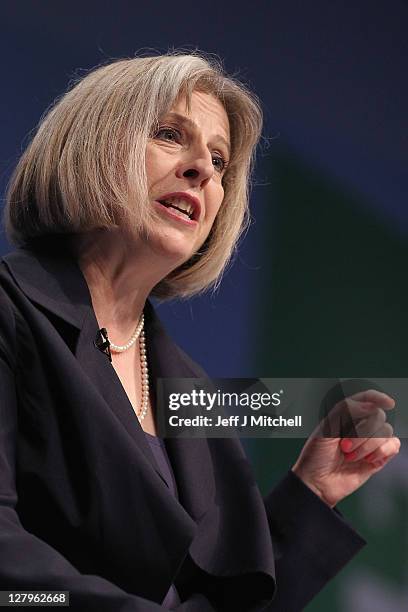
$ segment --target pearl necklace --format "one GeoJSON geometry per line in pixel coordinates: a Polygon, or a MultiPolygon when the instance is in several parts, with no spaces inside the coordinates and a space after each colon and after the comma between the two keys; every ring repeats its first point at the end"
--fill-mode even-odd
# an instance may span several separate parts
{"type": "Polygon", "coordinates": [[[144,327],[144,317],[143,313],[142,313],[135,331],[132,335],[128,342],[124,345],[117,345],[110,341],[110,349],[114,352],[123,352],[129,349],[137,340],[141,334],[144,327]]]}
{"type": "Polygon", "coordinates": [[[116,345],[110,341],[110,350],[113,352],[123,352],[129,349],[137,340],[139,337],[139,347],[141,370],[141,409],[139,413],[135,412],[140,423],[145,417],[147,413],[149,405],[149,378],[146,351],[146,345],[144,327],[144,316],[143,312],[135,331],[128,342],[124,345],[116,345]]]}

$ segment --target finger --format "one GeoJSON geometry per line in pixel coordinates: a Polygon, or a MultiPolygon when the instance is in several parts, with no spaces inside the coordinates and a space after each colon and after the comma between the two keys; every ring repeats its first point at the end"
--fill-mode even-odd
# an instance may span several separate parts
{"type": "Polygon", "coordinates": [[[354,420],[354,426],[357,438],[386,437],[392,437],[393,433],[393,427],[386,421],[387,417],[385,411],[379,408],[376,408],[365,418],[354,420]],[[384,433],[384,426],[387,425],[386,430],[384,433]]]}
{"type": "Polygon", "coordinates": [[[356,437],[356,435],[366,437],[371,437],[376,429],[378,429],[385,420],[385,413],[378,403],[385,405],[385,409],[389,410],[395,401],[382,393],[375,391],[365,391],[344,399],[337,403],[326,415],[319,425],[318,434],[327,437],[356,437]],[[374,423],[370,421],[368,428],[360,424],[360,431],[356,431],[356,427],[360,419],[367,419],[367,417],[371,417],[375,419],[374,423]],[[365,400],[376,400],[374,401],[363,401],[365,400]]]}
{"type": "Polygon", "coordinates": [[[375,390],[366,390],[352,395],[350,398],[357,401],[366,402],[371,402],[382,407],[383,409],[388,410],[395,408],[395,400],[388,395],[382,392],[375,390]]]}
{"type": "Polygon", "coordinates": [[[399,452],[400,446],[400,440],[395,437],[391,438],[383,438],[385,439],[378,438],[372,439],[380,443],[372,451],[367,454],[363,454],[372,445],[365,446],[344,455],[344,461],[348,463],[357,462],[362,459],[366,462],[372,464],[384,463],[392,458],[399,452]]]}
{"type": "Polygon", "coordinates": [[[375,437],[365,438],[347,438],[342,440],[340,444],[340,449],[344,452],[346,461],[357,461],[363,458],[377,450],[382,445],[387,441],[393,437],[393,428],[386,422],[379,430],[375,432],[375,437]]]}
{"type": "Polygon", "coordinates": [[[354,419],[365,418],[370,415],[374,411],[383,409],[373,402],[356,400],[352,398],[347,398],[339,402],[338,402],[334,408],[329,414],[329,416],[338,416],[344,413],[348,414],[350,416],[354,419]]]}
{"type": "Polygon", "coordinates": [[[378,447],[373,451],[364,457],[364,460],[370,463],[375,464],[380,462],[384,463],[388,461],[398,453],[400,449],[401,443],[398,437],[392,437],[384,442],[378,447]]]}
{"type": "Polygon", "coordinates": [[[327,417],[331,427],[331,431],[342,431],[344,437],[355,438],[371,438],[383,426],[386,421],[386,415],[385,411],[372,403],[356,401],[349,399],[343,401],[337,405],[335,410],[327,417]]]}
{"type": "Polygon", "coordinates": [[[371,468],[372,472],[372,473],[376,473],[376,472],[381,470],[392,458],[392,457],[385,459],[372,463],[368,463],[367,465],[371,468]]]}

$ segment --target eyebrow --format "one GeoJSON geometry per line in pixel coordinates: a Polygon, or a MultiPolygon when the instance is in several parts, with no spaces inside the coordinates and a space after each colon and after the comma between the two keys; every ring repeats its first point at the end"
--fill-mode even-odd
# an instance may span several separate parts
{"type": "MultiPolygon", "coordinates": [[[[190,128],[197,129],[197,124],[189,118],[176,112],[169,112],[162,118],[165,119],[167,118],[171,119],[175,119],[184,124],[190,127],[190,128]]],[[[224,144],[227,149],[229,156],[231,152],[231,146],[229,142],[222,135],[218,134],[215,138],[224,144]]]]}

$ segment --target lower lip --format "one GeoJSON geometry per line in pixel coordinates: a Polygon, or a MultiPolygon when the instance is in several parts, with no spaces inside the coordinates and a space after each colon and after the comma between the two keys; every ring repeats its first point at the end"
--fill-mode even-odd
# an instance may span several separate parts
{"type": "Polygon", "coordinates": [[[194,227],[198,224],[196,220],[190,219],[186,216],[184,218],[178,215],[175,210],[170,207],[168,208],[159,202],[154,200],[154,204],[165,214],[172,219],[176,220],[185,225],[190,227],[194,227]]]}

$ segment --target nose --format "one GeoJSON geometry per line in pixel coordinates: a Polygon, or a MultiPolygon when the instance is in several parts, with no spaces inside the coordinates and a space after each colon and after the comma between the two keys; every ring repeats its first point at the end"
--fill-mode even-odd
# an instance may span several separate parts
{"type": "Polygon", "coordinates": [[[186,155],[186,158],[182,159],[176,171],[177,178],[187,178],[192,185],[204,187],[212,177],[215,171],[211,153],[208,148],[202,149],[199,150],[191,151],[186,155]]]}

